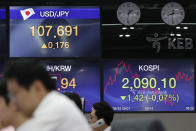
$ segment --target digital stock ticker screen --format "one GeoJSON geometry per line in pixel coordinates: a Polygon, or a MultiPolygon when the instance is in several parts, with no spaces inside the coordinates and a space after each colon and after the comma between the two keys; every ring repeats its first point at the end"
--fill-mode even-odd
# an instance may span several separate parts
{"type": "Polygon", "coordinates": [[[1,34],[0,41],[0,58],[4,58],[6,55],[6,9],[2,7],[0,7],[0,30],[1,34]]]}
{"type": "Polygon", "coordinates": [[[154,112],[158,111],[173,112],[184,111],[193,112],[195,104],[194,103],[194,61],[190,60],[181,60],[175,59],[177,60],[104,60],[104,100],[108,102],[113,108],[116,112],[143,111],[150,111],[154,112]]]}
{"type": "Polygon", "coordinates": [[[84,98],[85,102],[85,112],[91,112],[93,104],[100,101],[100,69],[99,62],[93,61],[72,60],[71,60],[66,60],[62,61],[42,61],[43,64],[46,69],[49,73],[52,79],[56,80],[56,89],[59,93],[72,92],[76,93],[82,98],[84,98]]]}
{"type": "Polygon", "coordinates": [[[10,9],[10,57],[86,57],[90,54],[90,57],[99,57],[100,55],[100,8],[96,6],[35,6],[31,7],[17,6],[11,6],[10,9]]]}

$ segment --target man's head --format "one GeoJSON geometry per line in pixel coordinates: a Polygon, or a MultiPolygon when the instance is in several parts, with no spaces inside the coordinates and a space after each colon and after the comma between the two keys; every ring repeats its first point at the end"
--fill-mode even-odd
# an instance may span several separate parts
{"type": "Polygon", "coordinates": [[[74,102],[81,111],[82,111],[82,103],[81,99],[79,95],[75,93],[65,92],[67,93],[62,93],[65,95],[69,98],[74,101],[74,102]]]}
{"type": "Polygon", "coordinates": [[[12,100],[14,100],[16,104],[17,109],[26,115],[26,116],[31,117],[33,113],[42,100],[47,94],[47,93],[52,90],[56,88],[55,87],[47,71],[39,63],[35,61],[25,60],[18,60],[14,61],[11,61],[8,65],[5,73],[5,77],[7,81],[8,90],[10,94],[12,100]]]}
{"type": "Polygon", "coordinates": [[[106,127],[110,125],[113,119],[114,112],[112,108],[108,103],[104,102],[99,102],[101,103],[96,103],[93,105],[93,109],[91,113],[91,119],[89,120],[90,124],[93,124],[97,122],[98,120],[103,119],[105,123],[103,126],[107,126],[106,127]]]}
{"type": "Polygon", "coordinates": [[[6,83],[5,81],[1,81],[0,84],[0,122],[3,127],[9,126],[12,122],[13,118],[14,120],[13,116],[15,115],[15,108],[14,103],[9,101],[8,92],[6,88],[6,83]]]}

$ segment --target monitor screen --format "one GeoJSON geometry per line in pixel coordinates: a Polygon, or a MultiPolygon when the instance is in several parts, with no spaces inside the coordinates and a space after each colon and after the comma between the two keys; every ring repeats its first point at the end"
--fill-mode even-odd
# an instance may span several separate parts
{"type": "Polygon", "coordinates": [[[100,46],[100,8],[96,6],[35,6],[31,7],[23,6],[11,6],[10,9],[10,57],[99,57],[101,53],[100,46]]]}
{"type": "Polygon", "coordinates": [[[104,64],[104,100],[111,104],[111,105],[116,112],[146,111],[153,112],[159,111],[168,112],[176,112],[180,111],[193,112],[195,107],[194,102],[194,60],[177,60],[179,59],[172,60],[168,60],[164,59],[160,60],[145,59],[145,60],[140,59],[138,60],[106,60],[104,64]]]}
{"type": "Polygon", "coordinates": [[[0,41],[0,58],[4,58],[6,55],[6,9],[2,7],[0,7],[0,30],[1,34],[0,41]]]}
{"type": "Polygon", "coordinates": [[[61,93],[66,92],[73,92],[78,94],[79,96],[85,100],[85,112],[91,112],[93,104],[100,101],[100,67],[98,62],[94,61],[90,61],[72,60],[66,60],[64,61],[42,61],[42,62],[44,66],[51,76],[52,79],[56,80],[56,90],[61,93]]]}

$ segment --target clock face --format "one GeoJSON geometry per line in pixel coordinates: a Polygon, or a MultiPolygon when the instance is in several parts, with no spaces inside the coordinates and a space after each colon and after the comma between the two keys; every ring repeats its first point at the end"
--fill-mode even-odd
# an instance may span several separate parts
{"type": "Polygon", "coordinates": [[[175,2],[172,2],[168,3],[162,8],[161,15],[163,21],[169,25],[177,25],[179,24],[184,20],[185,16],[185,12],[183,7],[179,4],[175,2]]]}
{"type": "Polygon", "coordinates": [[[135,4],[131,2],[124,2],[126,3],[122,3],[118,8],[117,13],[117,17],[120,22],[125,25],[132,25],[138,22],[140,18],[141,14],[140,8],[135,4]]]}

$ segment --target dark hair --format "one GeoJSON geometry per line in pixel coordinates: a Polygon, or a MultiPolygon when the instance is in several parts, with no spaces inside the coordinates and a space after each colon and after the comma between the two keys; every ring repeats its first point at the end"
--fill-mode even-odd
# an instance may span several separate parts
{"type": "Polygon", "coordinates": [[[98,118],[99,119],[103,118],[106,124],[109,125],[110,125],[113,119],[114,112],[111,106],[106,102],[98,102],[100,103],[95,103],[93,106],[94,111],[95,109],[95,114],[98,118]]]}
{"type": "Polygon", "coordinates": [[[74,101],[78,108],[82,111],[82,103],[81,99],[79,95],[75,93],[65,92],[67,93],[62,93],[65,95],[69,98],[74,101]]]}
{"type": "Polygon", "coordinates": [[[5,73],[5,78],[8,79],[12,79],[12,78],[16,79],[19,84],[23,86],[25,87],[23,88],[29,89],[29,87],[35,80],[39,80],[43,82],[43,83],[46,88],[46,90],[50,91],[55,89],[54,83],[52,81],[48,73],[45,69],[38,61],[30,60],[13,60],[8,63],[5,73]]]}
{"type": "Polygon", "coordinates": [[[9,102],[8,91],[7,90],[6,81],[2,80],[1,82],[0,80],[0,96],[4,98],[7,105],[9,102]]]}

